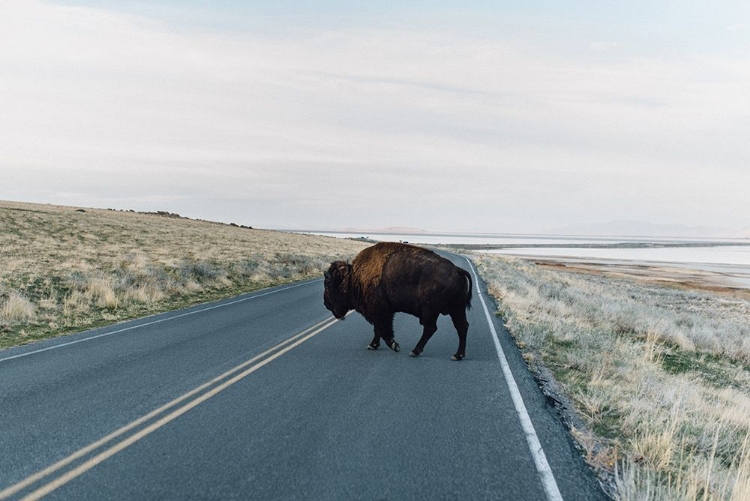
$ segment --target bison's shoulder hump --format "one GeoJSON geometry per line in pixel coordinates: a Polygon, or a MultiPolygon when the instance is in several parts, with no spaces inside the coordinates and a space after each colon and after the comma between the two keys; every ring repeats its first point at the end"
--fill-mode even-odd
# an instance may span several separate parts
{"type": "Polygon", "coordinates": [[[379,285],[383,268],[388,258],[395,250],[395,248],[380,243],[362,250],[352,262],[353,279],[359,283],[360,287],[364,290],[370,290],[379,285]]]}
{"type": "Polygon", "coordinates": [[[354,279],[358,282],[362,288],[366,290],[379,285],[384,267],[389,258],[395,254],[417,256],[429,259],[433,257],[438,258],[436,254],[426,249],[411,245],[393,242],[380,242],[361,251],[355,258],[352,263],[352,270],[354,279]]]}

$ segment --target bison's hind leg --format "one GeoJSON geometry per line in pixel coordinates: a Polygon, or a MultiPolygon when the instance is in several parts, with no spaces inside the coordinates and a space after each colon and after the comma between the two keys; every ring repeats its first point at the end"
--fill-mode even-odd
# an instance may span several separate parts
{"type": "Polygon", "coordinates": [[[415,347],[410,353],[410,356],[415,357],[419,356],[423,351],[427,342],[437,330],[437,322],[438,314],[429,314],[420,317],[420,322],[423,326],[423,332],[422,336],[415,347]]]}
{"type": "Polygon", "coordinates": [[[451,318],[458,334],[459,340],[459,344],[458,351],[450,358],[453,360],[462,360],[465,356],[466,341],[469,324],[466,318],[466,311],[463,307],[450,313],[451,318]]]}

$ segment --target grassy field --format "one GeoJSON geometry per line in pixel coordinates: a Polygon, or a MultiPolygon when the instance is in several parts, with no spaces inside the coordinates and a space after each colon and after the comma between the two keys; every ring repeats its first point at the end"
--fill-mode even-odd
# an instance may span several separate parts
{"type": "Polygon", "coordinates": [[[551,370],[561,391],[569,397],[583,426],[570,426],[588,461],[616,488],[615,498],[626,500],[750,500],[750,300],[742,296],[656,285],[628,279],[561,271],[510,258],[484,256],[476,258],[479,270],[499,304],[499,311],[532,370],[551,370]]]}
{"type": "Polygon", "coordinates": [[[0,203],[0,349],[200,302],[216,299],[277,284],[320,276],[332,260],[352,257],[368,244],[332,238],[290,234],[152,214],[6,202],[0,203]]]}

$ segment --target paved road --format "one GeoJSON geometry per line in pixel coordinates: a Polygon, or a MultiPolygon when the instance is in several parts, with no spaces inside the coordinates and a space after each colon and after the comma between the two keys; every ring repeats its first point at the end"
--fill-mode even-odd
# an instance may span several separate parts
{"type": "MultiPolygon", "coordinates": [[[[0,351],[0,498],[99,499],[490,499],[535,500],[554,499],[557,491],[568,500],[603,499],[603,494],[535,384],[499,321],[491,319],[534,428],[524,428],[506,379],[480,297],[475,292],[465,361],[452,362],[458,339],[448,317],[441,317],[438,330],[419,359],[407,355],[422,333],[417,318],[397,314],[394,331],[403,351],[366,351],[372,329],[356,312],[343,321],[334,321],[322,304],[322,279],[272,289],[24,347],[0,351]],[[551,475],[545,474],[540,457],[548,463],[551,475]],[[536,436],[544,452],[533,450],[536,436]]],[[[470,270],[465,258],[450,256],[459,265],[470,270]]]]}

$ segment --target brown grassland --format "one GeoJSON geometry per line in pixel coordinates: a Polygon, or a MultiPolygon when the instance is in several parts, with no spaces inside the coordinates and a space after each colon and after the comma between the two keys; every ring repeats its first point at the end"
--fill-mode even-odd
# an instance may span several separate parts
{"type": "Polygon", "coordinates": [[[545,377],[551,371],[556,384],[571,401],[575,412],[570,426],[589,463],[601,473],[616,500],[750,500],[750,301],[747,294],[690,288],[682,284],[648,283],[643,277],[607,276],[601,273],[565,271],[563,267],[539,266],[532,262],[504,257],[484,256],[474,258],[499,306],[499,312],[532,370],[545,377]]]}
{"type": "Polygon", "coordinates": [[[320,276],[333,259],[350,259],[367,244],[355,241],[246,228],[225,224],[132,212],[7,202],[0,203],[0,349],[197,303],[221,298],[274,285],[320,276]]]}

